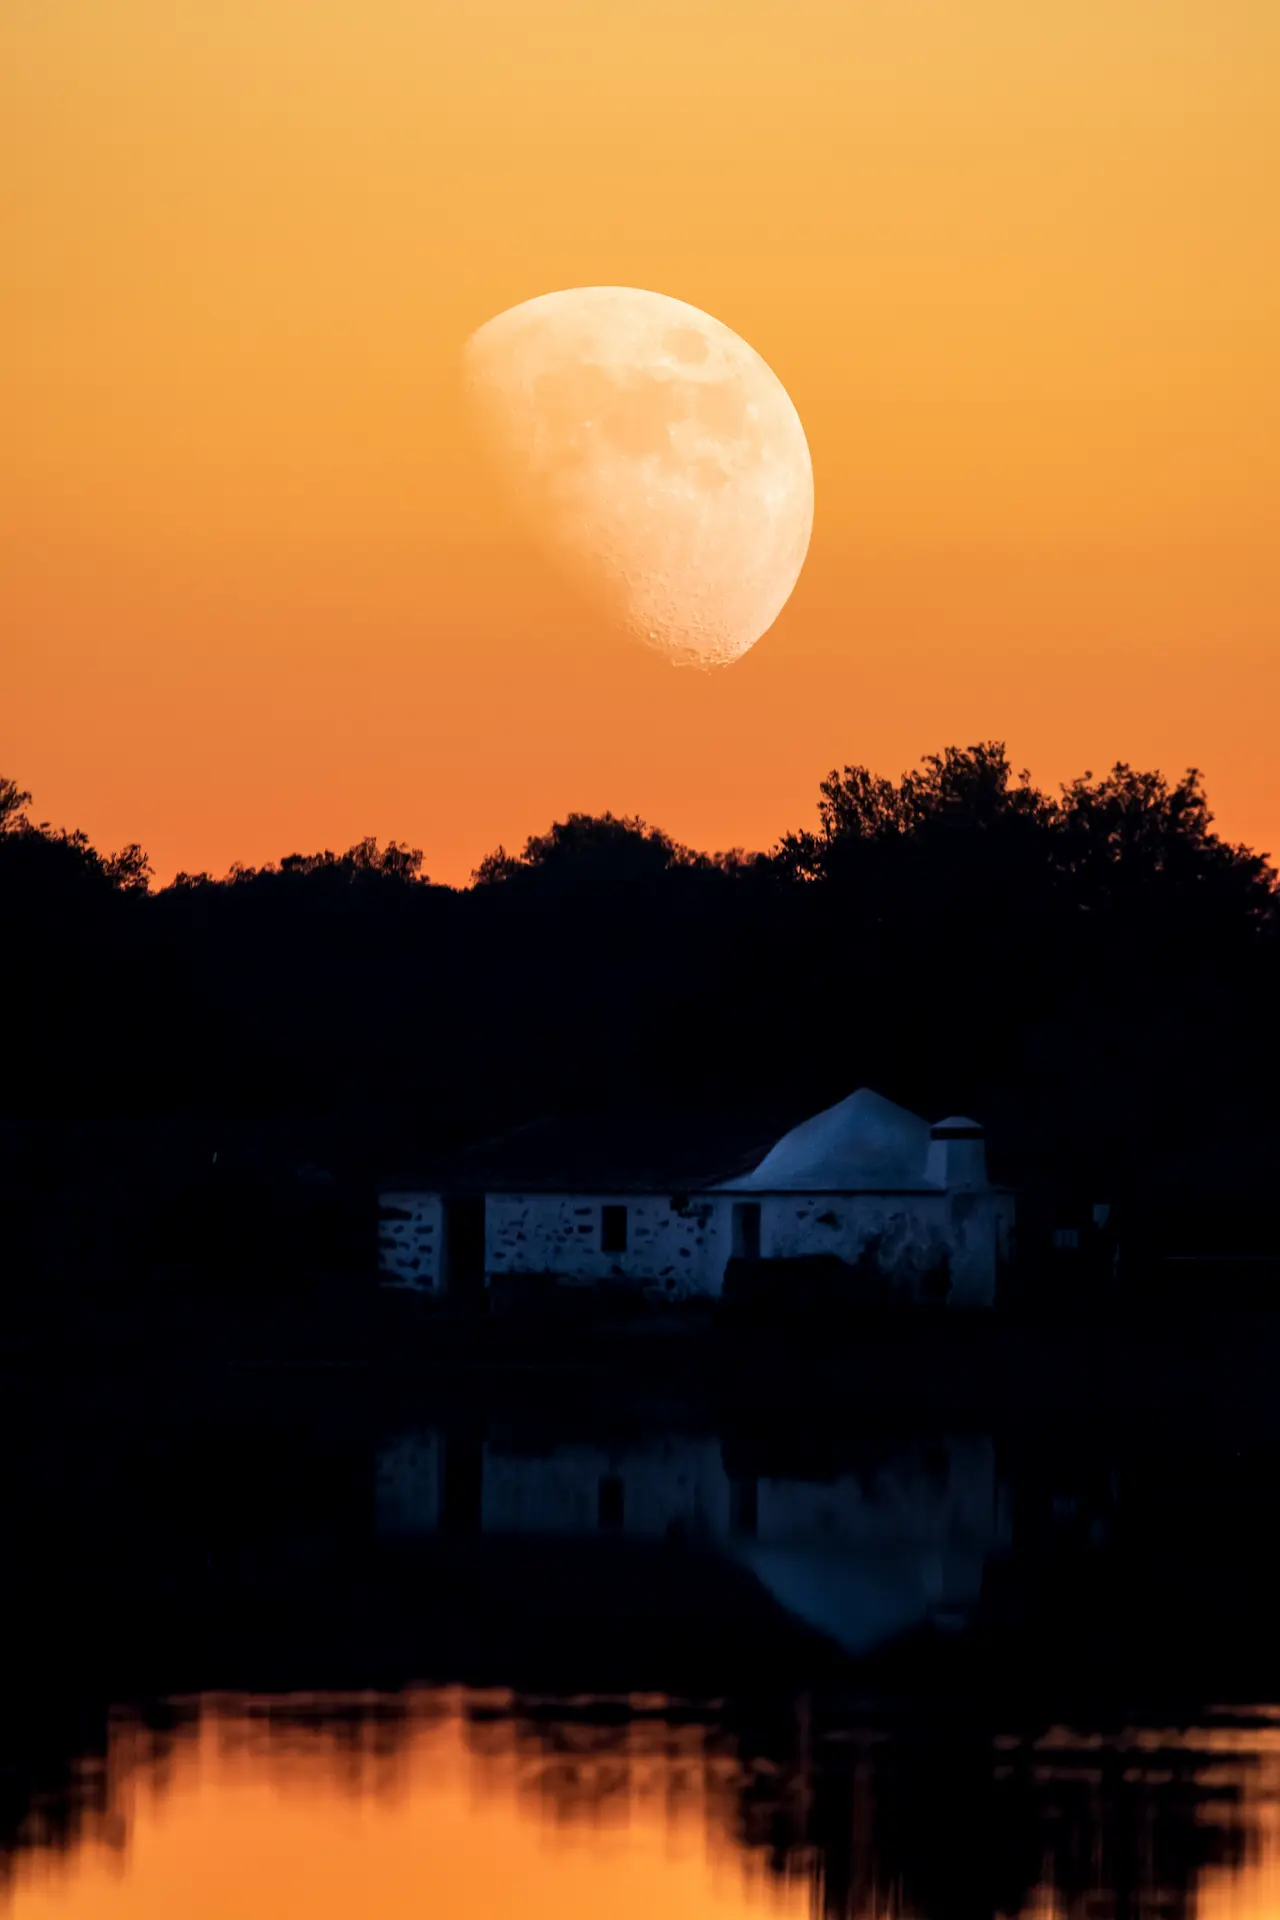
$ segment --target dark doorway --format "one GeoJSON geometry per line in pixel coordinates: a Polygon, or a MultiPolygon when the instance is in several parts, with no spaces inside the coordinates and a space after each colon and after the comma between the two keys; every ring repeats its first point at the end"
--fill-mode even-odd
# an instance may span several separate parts
{"type": "Polygon", "coordinates": [[[609,1253],[626,1252],[628,1233],[627,1208],[625,1204],[604,1204],[601,1209],[601,1251],[609,1253]]]}
{"type": "Polygon", "coordinates": [[[476,1433],[455,1432],[446,1436],[444,1444],[440,1522],[442,1532],[449,1534],[471,1534],[481,1531],[483,1503],[483,1442],[476,1433]]]}
{"type": "Polygon", "coordinates": [[[761,1207],[759,1202],[734,1204],[732,1219],[732,1253],[736,1258],[754,1261],[760,1259],[761,1239],[761,1207]]]}
{"type": "Polygon", "coordinates": [[[625,1513],[625,1490],[622,1478],[616,1475],[601,1476],[598,1488],[598,1525],[603,1530],[620,1531],[624,1525],[625,1513]]]}
{"type": "Polygon", "coordinates": [[[444,1286],[448,1294],[462,1300],[478,1301],[483,1297],[485,1278],[485,1205],[483,1197],[447,1197],[444,1202],[444,1286]]]}

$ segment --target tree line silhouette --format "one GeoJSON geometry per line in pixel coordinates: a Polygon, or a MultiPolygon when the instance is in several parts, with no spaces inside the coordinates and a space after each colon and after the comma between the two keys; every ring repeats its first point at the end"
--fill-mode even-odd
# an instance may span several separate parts
{"type": "Polygon", "coordinates": [[[848,765],[821,782],[816,826],[787,834],[771,852],[697,853],[640,819],[573,813],[511,854],[499,846],[460,889],[430,882],[419,847],[375,840],[156,886],[141,847],[101,855],[84,835],[36,822],[15,780],[0,781],[0,987],[8,1017],[0,1064],[0,1112],[16,1123],[182,1116],[213,1134],[264,1125],[283,1141],[321,1138],[332,1161],[373,1170],[555,1113],[621,1105],[811,1110],[867,1083],[927,1114],[972,1111],[988,1124],[997,1170],[1019,1179],[1052,1167],[1110,1194],[1160,1172],[1172,1196],[1196,1178],[1246,1198],[1280,1137],[1273,1115],[1280,1037],[1280,884],[1266,858],[1217,835],[1199,773],[1172,780],[1122,764],[1048,794],[1014,768],[1000,742],[934,753],[897,781],[848,765]]]}

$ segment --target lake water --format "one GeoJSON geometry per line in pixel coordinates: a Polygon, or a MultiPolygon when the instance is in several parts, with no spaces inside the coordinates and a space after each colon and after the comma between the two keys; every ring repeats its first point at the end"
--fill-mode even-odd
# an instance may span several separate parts
{"type": "Polygon", "coordinates": [[[499,1916],[808,1914],[936,1916],[1280,1916],[1280,1681],[1271,1557],[1278,1454],[1269,1446],[1181,1437],[859,1432],[837,1420],[819,1434],[739,1423],[404,1417],[331,1418],[218,1414],[160,1426],[137,1417],[47,1421],[10,1446],[5,1486],[10,1606],[0,1808],[0,1903],[15,1916],[499,1916]]]}

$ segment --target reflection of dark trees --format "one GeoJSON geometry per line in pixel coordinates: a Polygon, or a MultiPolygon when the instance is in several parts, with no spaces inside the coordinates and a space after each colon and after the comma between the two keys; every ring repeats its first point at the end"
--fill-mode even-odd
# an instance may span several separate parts
{"type": "Polygon", "coordinates": [[[148,1701],[120,1719],[101,1697],[31,1690],[20,1684],[6,1691],[5,1712],[0,1718],[0,1890],[9,1877],[18,1854],[42,1851],[66,1852],[87,1841],[125,1851],[129,1836],[121,1789],[134,1773],[145,1768],[163,1787],[179,1743],[190,1734],[198,1718],[194,1707],[148,1701]]]}
{"type": "Polygon", "coordinates": [[[1099,1889],[1107,1891],[1118,1913],[1176,1915],[1194,1913],[1196,1881],[1208,1866],[1239,1867],[1246,1858],[1242,1833],[1229,1822],[1236,1802],[1236,1789],[1208,1783],[1203,1777],[1212,1757],[1191,1747],[1174,1746],[1161,1751],[1144,1750],[1139,1756],[1121,1747],[1090,1754],[1025,1753],[1012,1763],[1010,1785],[1034,1809],[1036,1833],[1049,1873],[1069,1912],[1084,1912],[1099,1889]]]}
{"type": "MultiPolygon", "coordinates": [[[[1181,1689],[1168,1723],[1194,1725],[1207,1700],[1277,1697],[1269,1558],[1278,1479],[1274,1455],[1128,1450],[1092,1459],[1081,1442],[1012,1451],[1013,1552],[988,1583],[995,1620],[959,1642],[909,1642],[854,1670],[715,1579],[715,1560],[664,1548],[650,1588],[635,1581],[641,1562],[580,1542],[536,1595],[492,1569],[532,1576],[551,1555],[535,1537],[518,1560],[491,1558],[480,1536],[381,1550],[372,1526],[373,1449],[381,1427],[349,1411],[291,1421],[278,1406],[273,1417],[106,1429],[93,1417],[4,1422],[0,1492],[6,1562],[5,1714],[0,1717],[0,1860],[22,1849],[124,1841],[122,1782],[132,1766],[162,1773],[194,1722],[191,1707],[150,1708],[148,1698],[209,1688],[261,1690],[224,1729],[279,1766],[313,1753],[354,1793],[378,1792],[412,1731],[446,1711],[439,1697],[396,1692],[410,1674],[528,1687],[513,1708],[471,1699],[467,1739],[481,1758],[516,1759],[519,1785],[548,1817],[610,1821],[641,1792],[675,1812],[708,1804],[715,1828],[777,1875],[808,1876],[828,1920],[895,1910],[939,1920],[976,1920],[1023,1911],[1044,1882],[1079,1916],[1190,1916],[1205,1866],[1237,1867],[1257,1837],[1239,1795],[1257,1760],[1215,1760],[1175,1744],[1157,1754],[1116,1743],[1078,1752],[1040,1737],[1053,1724],[1107,1725],[1106,1703],[1181,1689]],[[580,1678],[582,1690],[643,1685],[725,1700],[719,1708],[565,1703],[580,1678]],[[302,1687],[334,1687],[347,1697],[268,1699],[302,1687]]],[[[743,1431],[725,1451],[736,1471],[875,1472],[914,1443],[792,1433],[785,1450],[743,1431]]]]}
{"type": "Polygon", "coordinates": [[[231,1701],[219,1715],[219,1746],[225,1756],[243,1755],[281,1771],[291,1765],[322,1766],[327,1780],[353,1796],[375,1796],[394,1785],[408,1739],[445,1721],[451,1709],[438,1695],[418,1693],[397,1695],[325,1696],[309,1699],[231,1701]]]}
{"type": "Polygon", "coordinates": [[[1041,1742],[1006,1745],[973,1723],[881,1725],[848,1722],[821,1699],[727,1704],[722,1718],[664,1711],[621,1717],[616,1709],[517,1706],[510,1729],[493,1717],[472,1732],[479,1750],[504,1751],[508,1731],[523,1759],[525,1790],[556,1819],[607,1818],[611,1805],[627,1805],[658,1758],[672,1775],[700,1774],[712,1821],[737,1845],[762,1859],[777,1877],[809,1876],[818,1908],[832,1920],[851,1920],[887,1910],[939,1920],[985,1920],[1026,1911],[1039,1887],[1052,1887],[1067,1914],[1180,1917],[1194,1915],[1198,1879],[1208,1867],[1240,1868],[1251,1837],[1239,1823],[1239,1784],[1255,1762],[1246,1754],[1223,1776],[1222,1760],[1191,1745],[1136,1752],[1123,1744],[1086,1751],[1055,1751],[1041,1742]]]}
{"type": "Polygon", "coordinates": [[[109,1816],[106,1761],[109,1734],[105,1707],[98,1715],[86,1704],[77,1713],[60,1713],[50,1701],[8,1701],[0,1729],[0,1860],[6,1877],[16,1851],[37,1848],[70,1849],[95,1825],[101,1831],[109,1816]]]}
{"type": "MultiPolygon", "coordinates": [[[[1202,1821],[1213,1795],[1198,1780],[1205,1756],[1184,1750],[1138,1756],[1120,1747],[1096,1753],[1051,1756],[1040,1746],[1014,1755],[992,1752],[989,1744],[918,1737],[876,1751],[870,1761],[877,1880],[900,1888],[906,1908],[945,1920],[966,1920],[1025,1908],[1038,1883],[1051,1884],[1068,1912],[1176,1915],[1194,1913],[1197,1878],[1205,1865],[1239,1861],[1239,1849],[1228,1830],[1202,1821]]],[[[851,1912],[838,1879],[827,1886],[828,1911],[851,1912]]]]}
{"type": "MultiPolygon", "coordinates": [[[[1027,1911],[1038,1888],[1051,1888],[1068,1916],[1191,1919],[1205,1868],[1240,1869],[1260,1838],[1246,1823],[1242,1791],[1258,1759],[1249,1751],[1225,1759],[1190,1743],[1138,1748],[1123,1739],[1080,1748],[1039,1739],[1003,1740],[972,1718],[863,1719],[822,1695],[729,1700],[721,1707],[518,1700],[510,1707],[474,1702],[466,1710],[468,1743],[481,1761],[516,1761],[517,1787],[539,1819],[610,1825],[644,1798],[656,1813],[704,1812],[716,1832],[781,1878],[807,1878],[825,1920],[859,1920],[885,1911],[936,1920],[990,1920],[1027,1911]]],[[[59,1712],[42,1699],[5,1716],[0,1857],[7,1865],[19,1851],[72,1848],[85,1840],[125,1848],[130,1778],[145,1769],[161,1789],[179,1744],[199,1730],[196,1705],[145,1706],[111,1716],[99,1701],[59,1712]]],[[[227,1702],[217,1710],[221,1747],[278,1767],[323,1765],[327,1780],[358,1796],[392,1784],[407,1741],[451,1712],[442,1695],[418,1694],[227,1702]]]]}
{"type": "Polygon", "coordinates": [[[189,1701],[145,1701],[109,1708],[100,1698],[71,1700],[46,1693],[8,1696],[0,1731],[0,1889],[19,1854],[37,1851],[67,1852],[86,1842],[126,1850],[129,1839],[127,1808],[136,1776],[145,1772],[158,1792],[164,1792],[181,1746],[197,1737],[205,1713],[216,1712],[220,1749],[227,1758],[241,1754],[282,1767],[292,1760],[323,1765],[327,1778],[354,1794],[375,1793],[393,1777],[409,1736],[446,1720],[451,1709],[442,1698],[428,1694],[238,1700],[234,1696],[215,1706],[189,1701]]]}

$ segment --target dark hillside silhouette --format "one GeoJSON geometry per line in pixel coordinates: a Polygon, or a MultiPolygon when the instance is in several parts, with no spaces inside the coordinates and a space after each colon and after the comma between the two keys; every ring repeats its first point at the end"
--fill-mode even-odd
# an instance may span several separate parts
{"type": "Polygon", "coordinates": [[[243,1150],[358,1177],[550,1114],[666,1101],[697,1109],[823,1104],[865,1082],[924,1112],[975,1111],[989,1124],[996,1170],[1024,1180],[1046,1170],[1114,1196],[1187,1158],[1232,1190],[1235,1230],[1246,1238],[1257,1187],[1239,1176],[1279,1134],[1280,891],[1266,858],[1218,838],[1197,772],[1175,782],[1122,764],[1047,795],[1014,770],[998,742],[934,754],[896,782],[850,765],[821,784],[817,823],[764,854],[692,852],[640,820],[573,814],[511,855],[499,847],[461,890],[430,883],[418,848],[375,841],[153,888],[139,847],[103,857],[82,834],[35,823],[15,782],[0,782],[0,973],[8,1036],[0,1060],[0,1111],[12,1128],[156,1125],[202,1160],[243,1150]]]}

